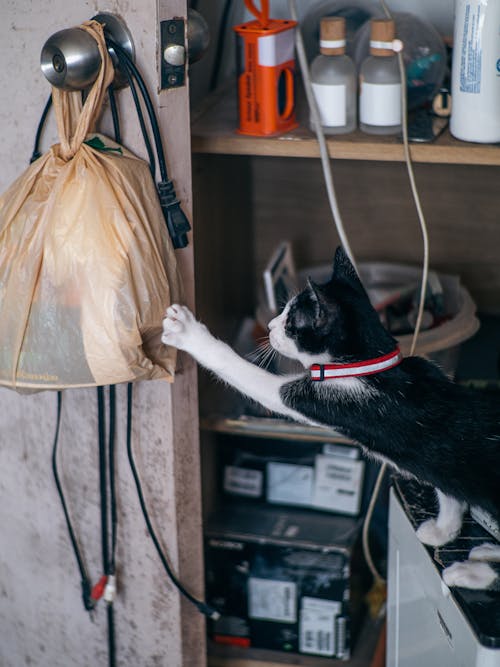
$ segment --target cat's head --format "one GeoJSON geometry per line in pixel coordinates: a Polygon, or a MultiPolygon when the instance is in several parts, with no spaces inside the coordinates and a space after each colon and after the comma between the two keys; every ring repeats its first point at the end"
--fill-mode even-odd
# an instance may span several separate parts
{"type": "Polygon", "coordinates": [[[272,347],[285,356],[299,361],[306,367],[316,363],[357,361],[386,354],[394,349],[395,341],[383,327],[353,266],[344,250],[339,247],[335,255],[332,276],[327,283],[319,285],[309,280],[303,291],[289,301],[281,314],[269,323],[269,339],[272,347]]]}

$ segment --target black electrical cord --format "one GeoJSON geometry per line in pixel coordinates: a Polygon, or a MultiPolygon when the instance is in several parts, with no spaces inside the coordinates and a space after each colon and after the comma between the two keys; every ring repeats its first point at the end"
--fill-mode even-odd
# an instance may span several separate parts
{"type": "Polygon", "coordinates": [[[107,603],[107,615],[108,637],[108,661],[109,667],[115,667],[116,663],[116,652],[115,645],[116,647],[115,636],[114,606],[112,603],[107,603]]]}
{"type": "MultiPolygon", "coordinates": [[[[132,444],[132,425],[133,385],[129,382],[127,390],[127,424],[126,431],[128,459],[134,479],[143,516],[149,533],[165,570],[172,582],[184,596],[194,604],[200,612],[211,618],[218,618],[218,612],[204,602],[197,599],[186,590],[173,572],[164,553],[151,522],[143,494],[142,487],[133,455],[132,444]]],[[[115,400],[115,388],[112,384],[110,388],[110,436],[109,459],[110,481],[110,493],[114,494],[114,444],[114,440],[110,439],[114,431],[115,414],[114,410],[115,400]]],[[[140,105],[136,92],[131,72],[126,67],[127,63],[124,57],[121,63],[131,89],[143,132],[145,139],[149,143],[140,105]]],[[[142,80],[141,93],[150,101],[145,105],[150,108],[150,119],[152,127],[155,127],[159,138],[159,130],[151,101],[142,80]]],[[[114,553],[116,541],[116,528],[112,528],[112,545],[111,554],[112,574],[114,574],[114,553]]],[[[113,511],[116,513],[116,499],[112,497],[111,501],[112,517],[112,526],[116,526],[116,514],[113,519],[113,511]]],[[[115,135],[119,132],[119,120],[117,115],[114,127],[115,135]]],[[[159,164],[164,163],[164,155],[158,160],[159,164]]],[[[161,137],[155,147],[161,146],[161,137]]],[[[164,173],[166,178],[166,165],[164,164],[164,173]]],[[[110,46],[115,49],[115,44],[111,42],[110,46]]],[[[140,75],[136,70],[137,75],[140,79],[140,75]]]]}
{"type": "Polygon", "coordinates": [[[109,390],[109,462],[109,475],[111,526],[111,540],[109,566],[110,574],[114,576],[116,572],[116,549],[118,520],[117,513],[116,486],[115,463],[115,447],[116,413],[116,389],[115,385],[110,385],[109,390]]]}
{"type": "MultiPolygon", "coordinates": [[[[152,102],[142,77],[126,52],[111,40],[107,40],[110,47],[114,49],[131,89],[148,155],[153,179],[156,171],[156,163],[144,120],[141,104],[135,86],[137,82],[147,111],[154,139],[162,181],[157,184],[161,207],[175,248],[185,247],[190,226],[176,198],[173,182],[169,181],[160,132],[152,102]]],[[[108,515],[104,409],[105,401],[102,387],[98,387],[99,470],[100,474],[102,553],[104,571],[106,576],[115,575],[115,560],[117,517],[114,468],[115,450],[114,439],[116,412],[116,400],[115,387],[110,385],[110,423],[108,457],[110,492],[111,534],[111,551],[108,542],[108,515]]],[[[127,397],[127,452],[145,522],[166,573],[179,591],[205,615],[213,619],[218,618],[219,614],[214,608],[190,594],[176,577],[169,564],[153,528],[145,502],[141,484],[135,463],[131,444],[132,424],[132,385],[128,384],[127,397]]],[[[85,607],[89,611],[95,608],[96,601],[92,596],[92,589],[70,519],[57,469],[57,447],[60,427],[61,399],[59,391],[58,400],[58,413],[53,455],[53,470],[71,541],[82,579],[82,595],[85,607]]],[[[108,604],[108,638],[110,667],[115,665],[115,649],[113,604],[108,604]]],[[[116,143],[121,143],[118,112],[113,87],[109,86],[108,91],[116,143]]],[[[39,148],[40,138],[52,100],[50,96],[38,125],[32,161],[40,157],[39,148]]]]}
{"type": "MultiPolygon", "coordinates": [[[[162,139],[155,111],[145,82],[135,64],[125,49],[111,39],[106,36],[106,42],[114,51],[117,57],[122,71],[124,71],[129,81],[129,77],[134,79],[138,86],[142,96],[147,113],[151,128],[155,145],[160,173],[161,180],[168,180],[168,175],[162,139]]],[[[142,116],[141,106],[136,104],[136,108],[139,116],[142,116]]]]}
{"type": "MultiPolygon", "coordinates": [[[[109,583],[109,577],[115,575],[115,558],[117,527],[116,493],[115,474],[115,444],[116,398],[115,387],[111,385],[109,400],[109,434],[108,451],[106,451],[106,427],[104,414],[105,404],[103,388],[98,386],[97,393],[98,417],[99,463],[100,496],[101,506],[101,537],[103,570],[109,583]],[[111,550],[108,543],[108,511],[111,518],[111,550]],[[108,496],[107,490],[108,478],[109,467],[110,506],[108,510],[108,496]]],[[[92,595],[92,587],[69,514],[58,470],[57,459],[62,407],[62,393],[57,392],[57,415],[52,457],[52,466],[57,489],[63,510],[70,539],[80,573],[82,590],[82,597],[85,609],[90,612],[95,608],[96,600],[92,595]]],[[[109,667],[116,667],[115,631],[113,600],[107,600],[108,650],[109,667]]]]}
{"type": "Polygon", "coordinates": [[[105,404],[103,387],[97,387],[98,425],[99,459],[99,478],[101,506],[101,527],[102,541],[101,539],[103,569],[104,575],[108,574],[109,561],[108,538],[108,518],[107,495],[107,478],[106,467],[107,461],[105,441],[106,437],[106,428],[104,414],[105,404]]]}
{"type": "MultiPolygon", "coordinates": [[[[111,514],[111,553],[109,566],[110,574],[114,577],[116,573],[116,548],[118,519],[117,514],[116,487],[115,464],[115,443],[116,421],[116,389],[115,385],[109,385],[109,392],[109,478],[110,492],[111,514]]],[[[113,86],[111,85],[108,89],[113,122],[114,138],[116,143],[121,144],[121,137],[119,117],[113,86]]]]}
{"type": "MultiPolygon", "coordinates": [[[[115,595],[116,555],[117,525],[118,525],[116,491],[115,466],[115,434],[116,412],[116,389],[114,385],[110,385],[109,390],[109,438],[108,459],[110,498],[111,540],[109,561],[108,568],[108,583],[109,577],[113,577],[113,589],[112,594],[115,595]]],[[[113,600],[106,600],[107,604],[108,631],[109,663],[110,667],[114,667],[116,663],[114,608],[113,600]]]]}
{"type": "MultiPolygon", "coordinates": [[[[150,535],[165,570],[172,582],[184,596],[198,608],[200,612],[211,618],[218,618],[218,612],[204,602],[197,599],[187,591],[174,574],[162,549],[152,525],[146,505],[142,488],[132,450],[132,425],[133,385],[129,382],[127,390],[127,425],[126,429],[127,447],[127,454],[134,479],[142,512],[150,535]]],[[[110,420],[109,429],[110,434],[109,461],[112,522],[111,574],[114,574],[114,555],[116,543],[116,505],[114,475],[114,455],[115,408],[116,400],[115,387],[110,385],[110,420]]],[[[148,137],[145,127],[139,100],[137,95],[131,73],[124,66],[126,61],[122,61],[122,65],[131,89],[146,143],[150,146],[148,137]]],[[[159,137],[159,130],[150,99],[143,81],[141,91],[148,99],[149,103],[151,125],[155,127],[159,137]]],[[[119,119],[117,114],[114,123],[115,140],[118,144],[116,137],[119,132],[119,119]]],[[[166,176],[166,164],[163,169],[166,176]]],[[[140,78],[138,71],[136,75],[140,78]]]]}
{"type": "Polygon", "coordinates": [[[30,164],[37,160],[41,156],[40,147],[40,143],[41,137],[47,116],[50,109],[52,105],[52,95],[50,95],[47,101],[41,116],[38,126],[35,138],[34,146],[32,155],[30,159],[30,164]]]}
{"type": "Polygon", "coordinates": [[[103,386],[97,388],[99,455],[99,475],[101,514],[101,539],[103,572],[107,579],[106,587],[103,592],[107,608],[108,644],[108,661],[109,667],[115,667],[116,661],[114,611],[113,599],[114,589],[109,599],[106,594],[106,589],[110,584],[110,578],[115,576],[115,556],[117,519],[114,465],[115,416],[116,410],[115,387],[110,385],[109,398],[109,434],[108,447],[106,443],[105,401],[103,386]],[[111,519],[111,549],[109,542],[109,519],[111,519]],[[108,501],[108,481],[109,485],[109,504],[108,501]]]}
{"type": "Polygon", "coordinates": [[[121,144],[121,135],[120,131],[118,110],[116,100],[113,84],[108,87],[108,95],[113,125],[114,139],[117,144],[121,144]]]}
{"type": "MultiPolygon", "coordinates": [[[[52,95],[50,95],[42,112],[35,137],[33,152],[29,162],[32,163],[38,159],[41,155],[40,148],[40,142],[42,133],[45,125],[46,119],[52,105],[52,95]]],[[[115,139],[116,143],[121,144],[121,139],[119,125],[118,113],[113,85],[108,86],[108,93],[113,124],[115,139]]]]}
{"type": "Polygon", "coordinates": [[[150,141],[143,114],[142,114],[140,102],[132,75],[126,67],[122,67],[123,71],[124,71],[137,112],[140,127],[143,138],[148,156],[148,160],[152,177],[155,179],[156,167],[156,163],[153,149],[150,141]]]}
{"type": "MultiPolygon", "coordinates": [[[[129,82],[133,79],[137,84],[142,96],[143,101],[146,108],[155,145],[161,181],[157,183],[157,188],[161,207],[174,248],[182,248],[188,245],[187,233],[190,231],[191,227],[182,209],[176,195],[173,182],[169,179],[160,130],[153,105],[145,83],[135,64],[126,51],[112,40],[107,38],[108,47],[113,49],[118,59],[121,68],[125,73],[129,82]]],[[[134,97],[137,113],[142,127],[144,121],[140,103],[134,97]]]]}
{"type": "Polygon", "coordinates": [[[57,391],[57,409],[56,428],[53,445],[52,458],[52,467],[55,483],[63,510],[70,539],[80,573],[81,580],[82,598],[84,606],[87,611],[93,611],[96,602],[91,598],[92,587],[75,534],[69,514],[58,470],[57,458],[60,429],[62,406],[62,392],[57,391]]]}
{"type": "MultiPolygon", "coordinates": [[[[150,170],[154,180],[156,172],[156,161],[145,123],[141,105],[135,86],[135,82],[139,88],[148,116],[154,140],[161,181],[156,183],[160,204],[174,249],[185,248],[188,244],[187,234],[191,229],[190,224],[181,207],[175,191],[174,184],[168,177],[167,169],[162,139],[152,102],[143,78],[129,55],[122,47],[106,36],[106,41],[108,48],[113,48],[121,68],[127,79],[134,100],[143,137],[148,155],[150,170]]],[[[39,146],[41,134],[53,99],[51,95],[44,109],[37,131],[31,162],[40,157],[39,146]]],[[[112,90],[109,86],[108,91],[115,133],[120,139],[120,133],[116,133],[117,111],[112,90]]]]}
{"type": "Polygon", "coordinates": [[[178,579],[172,570],[164,553],[150,519],[145,501],[141,483],[134,458],[132,444],[132,425],[133,385],[129,383],[127,389],[127,453],[130,466],[134,479],[141,508],[148,531],[165,570],[169,578],[176,587],[190,602],[196,606],[198,610],[209,618],[216,619],[219,617],[219,612],[205,602],[197,599],[186,589],[178,579]]]}
{"type": "MultiPolygon", "coordinates": [[[[52,105],[52,95],[50,95],[42,113],[37,129],[32,156],[29,163],[31,163],[40,157],[41,153],[39,149],[41,137],[48,113],[52,105]]],[[[118,113],[113,84],[108,87],[108,94],[112,118],[115,142],[121,145],[121,134],[120,134],[118,113]]],[[[155,175],[155,159],[151,144],[142,113],[138,113],[138,117],[149,160],[150,168],[153,178],[155,175]]],[[[137,110],[140,109],[140,103],[132,77],[127,68],[123,67],[134,101],[137,110]]]]}
{"type": "Polygon", "coordinates": [[[232,6],[232,0],[226,0],[222,13],[219,25],[217,44],[212,73],[209,87],[209,91],[212,91],[216,88],[220,72],[224,50],[229,17],[232,6]]]}

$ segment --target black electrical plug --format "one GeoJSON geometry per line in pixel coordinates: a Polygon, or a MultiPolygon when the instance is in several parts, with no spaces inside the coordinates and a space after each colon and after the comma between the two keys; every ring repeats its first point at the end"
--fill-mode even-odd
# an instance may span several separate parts
{"type": "Polygon", "coordinates": [[[95,601],[92,597],[92,588],[90,583],[88,579],[84,578],[81,582],[82,594],[82,598],[84,606],[86,611],[91,612],[95,607],[95,601]]]}
{"type": "Polygon", "coordinates": [[[172,181],[168,180],[161,182],[157,185],[160,203],[170,236],[175,249],[187,247],[188,243],[187,233],[191,228],[190,224],[180,206],[180,202],[177,198],[172,181]]]}
{"type": "Polygon", "coordinates": [[[199,600],[195,602],[196,606],[198,610],[208,618],[214,621],[220,620],[221,614],[215,608],[205,602],[199,600]]]}

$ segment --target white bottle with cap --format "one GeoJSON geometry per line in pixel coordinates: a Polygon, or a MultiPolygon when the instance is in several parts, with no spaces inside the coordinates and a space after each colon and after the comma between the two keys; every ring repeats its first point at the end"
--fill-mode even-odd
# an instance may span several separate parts
{"type": "Polygon", "coordinates": [[[383,135],[400,133],[401,129],[402,116],[401,101],[401,77],[395,48],[399,48],[401,43],[395,40],[395,25],[393,19],[371,19],[370,54],[363,62],[360,69],[360,104],[359,109],[360,129],[366,133],[383,135]]]}
{"type": "MultiPolygon", "coordinates": [[[[313,61],[310,74],[312,86],[317,104],[324,133],[329,134],[338,134],[352,132],[356,126],[356,96],[357,90],[356,69],[354,63],[345,53],[345,17],[324,17],[320,23],[320,53],[313,61]]],[[[310,121],[311,129],[315,130],[313,117],[310,121]]]]}
{"type": "Polygon", "coordinates": [[[500,142],[500,0],[456,0],[452,65],[452,112],[450,122],[450,131],[458,139],[475,142],[500,142]]]}

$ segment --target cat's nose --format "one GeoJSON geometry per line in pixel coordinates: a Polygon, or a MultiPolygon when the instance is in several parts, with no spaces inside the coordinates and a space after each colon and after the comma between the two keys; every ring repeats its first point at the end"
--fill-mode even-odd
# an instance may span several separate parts
{"type": "Polygon", "coordinates": [[[268,324],[268,328],[270,332],[275,326],[276,324],[276,318],[274,318],[268,324]]]}

